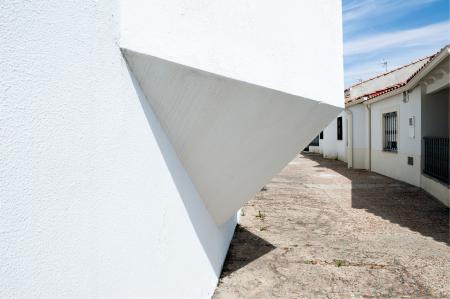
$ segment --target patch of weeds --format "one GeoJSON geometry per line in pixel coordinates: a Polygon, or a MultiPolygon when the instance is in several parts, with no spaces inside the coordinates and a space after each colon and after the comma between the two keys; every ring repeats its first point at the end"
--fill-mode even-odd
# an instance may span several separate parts
{"type": "Polygon", "coordinates": [[[305,263],[303,264],[309,264],[316,265],[318,262],[314,260],[307,260],[303,262],[305,263]]]}
{"type": "Polygon", "coordinates": [[[336,267],[340,267],[345,266],[347,265],[345,261],[341,260],[334,260],[334,263],[336,267]]]}
{"type": "Polygon", "coordinates": [[[245,216],[245,212],[244,208],[241,208],[240,212],[240,216],[245,216]]]}
{"type": "Polygon", "coordinates": [[[262,228],[261,226],[259,230],[262,231],[267,231],[268,227],[266,226],[262,226],[262,228]]]}
{"type": "Polygon", "coordinates": [[[266,186],[263,186],[260,191],[263,192],[267,191],[268,190],[266,186]]]}
{"type": "Polygon", "coordinates": [[[265,217],[265,215],[259,210],[258,209],[258,214],[254,217],[259,218],[263,221],[264,221],[265,217]]]}

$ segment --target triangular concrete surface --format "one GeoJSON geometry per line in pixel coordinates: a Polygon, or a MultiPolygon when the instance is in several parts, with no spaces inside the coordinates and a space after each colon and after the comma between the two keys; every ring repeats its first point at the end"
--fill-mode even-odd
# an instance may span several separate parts
{"type": "Polygon", "coordinates": [[[236,80],[126,49],[122,49],[123,53],[130,68],[136,77],[145,95],[171,142],[179,158],[197,189],[207,208],[218,225],[225,223],[241,207],[249,200],[326,126],[342,109],[328,104],[256,85],[236,80]]]}

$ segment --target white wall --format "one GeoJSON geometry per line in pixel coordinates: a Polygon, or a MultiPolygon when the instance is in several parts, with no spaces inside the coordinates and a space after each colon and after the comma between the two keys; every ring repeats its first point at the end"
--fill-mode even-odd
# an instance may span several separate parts
{"type": "Polygon", "coordinates": [[[420,86],[410,92],[408,103],[404,103],[402,94],[396,95],[382,101],[376,102],[371,105],[371,109],[372,115],[371,119],[372,129],[372,161],[371,165],[373,171],[404,181],[416,186],[420,186],[421,168],[421,92],[420,86]],[[383,143],[382,114],[397,110],[398,126],[398,152],[396,153],[383,151],[383,143]],[[415,138],[409,137],[409,117],[414,117],[416,122],[415,129],[415,138]],[[408,157],[413,157],[414,161],[414,165],[408,165],[407,161],[408,157]]]}
{"type": "Polygon", "coordinates": [[[333,119],[333,120],[324,130],[324,139],[319,141],[322,146],[323,156],[330,159],[337,159],[346,162],[347,158],[346,149],[347,134],[346,125],[346,112],[344,111],[337,116],[342,118],[342,140],[337,140],[337,117],[333,119]]]}
{"type": "MultiPolygon", "coordinates": [[[[450,121],[449,117],[450,113],[450,107],[449,88],[444,89],[431,94],[422,93],[422,111],[421,136],[423,141],[423,137],[445,137],[450,135],[450,121]]],[[[422,174],[421,181],[421,187],[449,207],[450,201],[450,191],[448,186],[433,178],[425,174],[422,174]]],[[[424,143],[422,143],[422,154],[424,154],[424,143]]],[[[422,170],[424,167],[424,159],[422,159],[422,170]]],[[[428,90],[429,85],[424,89],[428,90]]]]}
{"type": "Polygon", "coordinates": [[[288,164],[301,149],[305,147],[314,135],[330,121],[341,109],[329,105],[244,82],[231,79],[128,50],[124,50],[126,60],[136,77],[169,138],[176,152],[210,213],[218,224],[223,224],[232,216],[268,182],[288,164]]]}
{"type": "Polygon", "coordinates": [[[33,297],[101,297],[208,298],[213,292],[235,223],[235,218],[218,228],[204,206],[142,93],[128,70],[118,47],[118,1],[9,1],[2,3],[2,17],[0,21],[0,53],[2,69],[0,73],[0,129],[0,191],[0,297],[28,298],[33,297]]]}
{"type": "Polygon", "coordinates": [[[320,145],[318,146],[311,146],[310,144],[309,148],[309,152],[314,153],[320,154],[324,153],[322,151],[322,149],[320,145]]]}
{"type": "Polygon", "coordinates": [[[446,185],[439,181],[425,174],[422,174],[421,179],[421,186],[425,191],[429,193],[448,207],[450,207],[450,190],[448,185],[446,185]]]}
{"type": "Polygon", "coordinates": [[[422,126],[422,137],[445,137],[449,136],[449,88],[446,88],[435,93],[423,95],[422,108],[423,119],[422,126]]]}
{"type": "Polygon", "coordinates": [[[217,0],[127,0],[123,5],[123,17],[121,47],[212,73],[319,101],[339,107],[343,107],[342,95],[343,87],[343,61],[341,0],[320,0],[310,1],[286,0],[281,2],[270,0],[254,0],[250,1],[232,0],[223,1],[217,0]],[[317,65],[319,64],[328,66],[326,73],[317,65]],[[323,89],[323,82],[327,82],[327,87],[323,89]]]}
{"type": "Polygon", "coordinates": [[[133,0],[125,2],[120,46],[132,71],[135,75],[192,181],[216,222],[222,224],[249,200],[299,152],[328,123],[342,110],[341,96],[343,88],[341,11],[340,0],[304,1],[289,0],[281,3],[269,0],[239,1],[201,0],[197,1],[179,0],[152,1],[133,0]],[[318,62],[328,66],[326,74],[317,67],[318,62]],[[327,89],[320,84],[327,81],[327,89]]]}
{"type": "MultiPolygon", "coordinates": [[[[367,108],[362,104],[358,104],[347,108],[352,114],[352,142],[351,146],[353,147],[352,154],[353,165],[352,167],[356,169],[369,169],[369,134],[368,121],[369,117],[367,108]]],[[[346,131],[348,132],[348,128],[346,131]]]]}

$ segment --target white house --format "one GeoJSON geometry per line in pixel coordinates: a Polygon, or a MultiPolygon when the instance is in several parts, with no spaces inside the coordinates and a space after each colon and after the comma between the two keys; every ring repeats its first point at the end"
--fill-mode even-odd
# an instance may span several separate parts
{"type": "Polygon", "coordinates": [[[323,157],[331,159],[336,159],[342,161],[347,162],[346,149],[347,136],[346,127],[346,114],[344,110],[322,131],[319,137],[319,142],[322,149],[323,157]]]}
{"type": "Polygon", "coordinates": [[[308,147],[309,152],[322,154],[324,158],[332,159],[336,159],[347,163],[347,123],[346,112],[344,111],[332,120],[330,124],[315,137],[308,147]]]}
{"type": "Polygon", "coordinates": [[[450,112],[449,97],[449,46],[445,46],[439,53],[416,61],[354,85],[345,91],[345,110],[326,127],[309,145],[309,151],[322,154],[325,158],[336,159],[347,162],[349,167],[377,172],[422,188],[434,196],[449,207],[449,151],[448,147],[450,126],[449,116],[450,112]]]}
{"type": "Polygon", "coordinates": [[[448,145],[450,125],[449,118],[450,111],[449,100],[449,46],[445,46],[439,53],[352,86],[346,93],[346,111],[348,127],[347,132],[348,136],[347,157],[349,167],[367,169],[411,184],[422,188],[433,195],[448,206],[449,202],[449,152],[448,145]]]}
{"type": "Polygon", "coordinates": [[[214,291],[236,222],[236,211],[249,199],[344,108],[339,96],[343,88],[341,1],[256,0],[244,1],[131,0],[5,1],[1,3],[0,34],[0,153],[0,298],[93,298],[209,298],[214,291]],[[315,65],[319,60],[328,67],[325,73],[315,65]],[[325,79],[328,88],[321,88],[325,79]]]}

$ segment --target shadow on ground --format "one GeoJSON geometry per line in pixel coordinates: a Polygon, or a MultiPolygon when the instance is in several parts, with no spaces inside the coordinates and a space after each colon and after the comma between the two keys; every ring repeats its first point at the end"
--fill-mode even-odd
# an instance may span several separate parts
{"type": "Polygon", "coordinates": [[[439,201],[421,189],[403,182],[398,181],[382,175],[364,170],[353,170],[349,171],[346,164],[340,161],[323,159],[320,155],[304,153],[304,157],[319,163],[318,167],[323,167],[328,168],[346,177],[351,180],[351,200],[352,208],[359,209],[363,209],[384,219],[421,234],[424,236],[430,237],[439,242],[443,242],[449,245],[449,209],[439,201]]]}
{"type": "Polygon", "coordinates": [[[239,225],[237,225],[233,238],[231,242],[221,275],[221,278],[225,277],[245,266],[255,260],[275,249],[275,246],[239,225]],[[234,244],[238,244],[238,246],[234,246],[234,244]]]}

